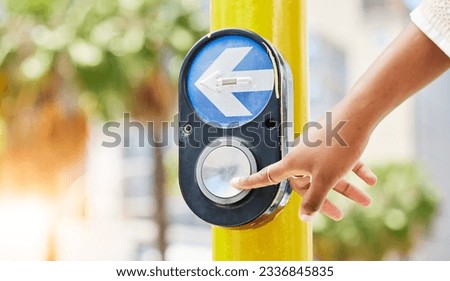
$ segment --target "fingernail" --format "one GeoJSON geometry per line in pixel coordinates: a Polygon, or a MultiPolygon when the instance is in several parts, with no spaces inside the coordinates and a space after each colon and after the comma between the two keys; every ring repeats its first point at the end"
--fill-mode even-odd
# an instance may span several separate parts
{"type": "Polygon", "coordinates": [[[315,217],[316,217],[317,213],[316,211],[315,213],[309,214],[311,215],[304,214],[300,214],[300,219],[305,222],[312,222],[315,217]]]}
{"type": "Polygon", "coordinates": [[[369,184],[372,185],[376,184],[377,180],[377,176],[370,170],[367,171],[367,176],[371,179],[369,184]]]}
{"type": "Polygon", "coordinates": [[[230,182],[231,185],[236,188],[239,188],[239,178],[237,177],[235,177],[231,179],[230,182]]]}
{"type": "Polygon", "coordinates": [[[373,184],[374,185],[377,183],[378,179],[376,175],[372,173],[374,179],[373,184]]]}

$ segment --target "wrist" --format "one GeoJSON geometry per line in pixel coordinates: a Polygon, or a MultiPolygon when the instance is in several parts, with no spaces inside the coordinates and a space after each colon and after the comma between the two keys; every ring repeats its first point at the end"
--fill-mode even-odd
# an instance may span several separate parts
{"type": "Polygon", "coordinates": [[[350,127],[354,130],[363,135],[370,134],[373,130],[387,113],[386,104],[378,100],[371,100],[375,95],[365,92],[357,92],[356,90],[352,90],[347,97],[338,104],[335,111],[336,118],[347,122],[346,126],[350,127]]]}

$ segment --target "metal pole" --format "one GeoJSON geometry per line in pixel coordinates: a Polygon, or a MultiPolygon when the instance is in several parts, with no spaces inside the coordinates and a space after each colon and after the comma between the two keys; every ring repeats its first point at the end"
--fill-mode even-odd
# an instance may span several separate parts
{"type": "MultiPolygon", "coordinates": [[[[307,66],[307,48],[306,13],[305,0],[211,0],[211,31],[226,28],[244,28],[257,33],[271,42],[282,54],[291,67],[294,80],[294,128],[297,136],[299,135],[303,126],[307,122],[308,114],[307,66]]],[[[297,194],[293,193],[288,204],[278,215],[275,219],[263,225],[255,227],[229,228],[213,227],[212,231],[213,239],[213,260],[312,260],[312,226],[298,220],[298,212],[301,198],[297,194]]]]}

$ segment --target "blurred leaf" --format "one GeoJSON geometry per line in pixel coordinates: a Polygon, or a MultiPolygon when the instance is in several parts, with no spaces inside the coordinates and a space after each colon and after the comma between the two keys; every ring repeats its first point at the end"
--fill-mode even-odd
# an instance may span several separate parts
{"type": "Polygon", "coordinates": [[[8,11],[18,15],[32,15],[36,18],[42,21],[49,20],[51,16],[53,11],[58,8],[63,4],[69,2],[66,0],[5,0],[6,3],[6,7],[8,11]]]}
{"type": "Polygon", "coordinates": [[[25,59],[22,63],[20,67],[21,71],[26,79],[31,80],[36,80],[42,78],[46,74],[50,67],[53,59],[52,54],[48,52],[42,50],[38,50],[34,55],[25,59]]]}
{"type": "Polygon", "coordinates": [[[76,65],[83,67],[94,67],[98,65],[102,62],[103,58],[103,53],[101,49],[94,45],[87,42],[83,40],[77,40],[69,46],[69,53],[71,58],[76,65]]]}

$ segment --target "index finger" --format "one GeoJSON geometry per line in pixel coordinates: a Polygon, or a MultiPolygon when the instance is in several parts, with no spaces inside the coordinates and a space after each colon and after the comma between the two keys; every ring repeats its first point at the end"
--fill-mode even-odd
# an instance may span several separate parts
{"type": "Polygon", "coordinates": [[[286,166],[283,160],[277,162],[266,167],[258,172],[247,177],[233,178],[230,182],[233,187],[240,189],[250,189],[268,186],[272,185],[277,184],[289,176],[289,171],[286,166]]]}

